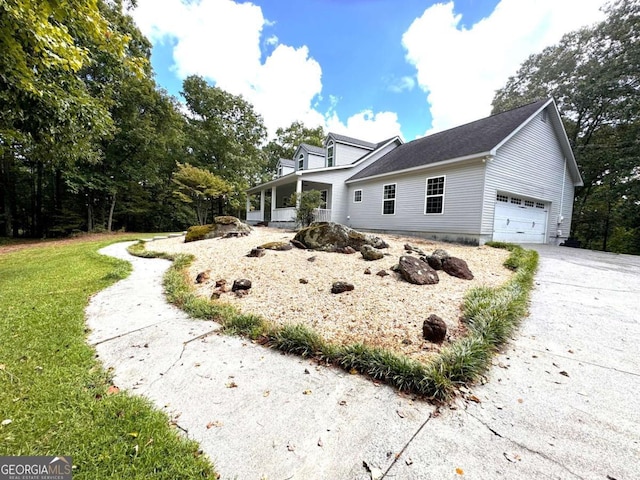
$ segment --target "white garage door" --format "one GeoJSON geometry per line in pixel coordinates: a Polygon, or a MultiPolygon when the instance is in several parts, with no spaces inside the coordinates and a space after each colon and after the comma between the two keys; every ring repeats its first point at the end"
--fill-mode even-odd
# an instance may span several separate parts
{"type": "Polygon", "coordinates": [[[522,198],[505,194],[498,194],[495,208],[493,240],[517,243],[545,243],[546,239],[547,215],[548,209],[545,203],[522,198]]]}

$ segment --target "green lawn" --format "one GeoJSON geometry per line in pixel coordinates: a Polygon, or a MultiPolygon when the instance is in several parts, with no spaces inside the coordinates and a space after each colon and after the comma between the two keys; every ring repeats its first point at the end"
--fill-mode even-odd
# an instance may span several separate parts
{"type": "Polygon", "coordinates": [[[159,479],[194,478],[217,478],[210,461],[198,453],[198,444],[184,439],[170,425],[166,416],[153,408],[149,401],[123,393],[109,393],[110,376],[95,359],[95,352],[87,343],[84,310],[90,296],[129,274],[129,263],[98,255],[96,251],[114,240],[79,240],[70,243],[42,245],[0,255],[0,455],[69,455],[73,457],[75,479],[119,478],[159,479]]]}

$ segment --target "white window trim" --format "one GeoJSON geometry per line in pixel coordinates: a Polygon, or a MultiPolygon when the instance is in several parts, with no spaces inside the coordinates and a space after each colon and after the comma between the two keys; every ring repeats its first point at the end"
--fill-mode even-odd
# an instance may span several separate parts
{"type": "Polygon", "coordinates": [[[425,181],[425,185],[424,206],[423,211],[424,215],[432,216],[435,215],[444,215],[445,211],[445,202],[446,186],[447,182],[446,179],[446,175],[440,175],[432,177],[427,177],[425,181]],[[430,195],[430,197],[442,196],[442,211],[438,213],[426,213],[427,205],[427,200],[428,196],[427,193],[428,185],[428,181],[431,179],[441,178],[442,177],[444,182],[443,189],[443,194],[430,195]]]}
{"type": "Polygon", "coordinates": [[[381,214],[385,216],[392,216],[396,215],[396,203],[398,190],[397,187],[397,183],[391,183],[389,184],[384,184],[382,189],[382,191],[383,189],[381,214]],[[394,189],[394,198],[392,199],[385,199],[384,196],[384,190],[386,186],[391,186],[392,184],[395,188],[394,189]],[[388,213],[384,213],[384,207],[385,201],[391,201],[389,200],[393,200],[394,210],[392,214],[388,213]]]}
{"type": "Polygon", "coordinates": [[[335,166],[335,143],[332,139],[327,145],[327,149],[326,164],[327,168],[335,166]],[[331,158],[331,165],[329,165],[329,158],[331,158]],[[331,150],[331,157],[329,154],[330,148],[331,150]]]}
{"type": "Polygon", "coordinates": [[[357,189],[355,190],[354,191],[353,202],[356,203],[362,203],[363,193],[362,189],[357,189]],[[360,192],[360,200],[356,200],[356,192],[360,192]]]}
{"type": "Polygon", "coordinates": [[[301,153],[298,158],[297,166],[299,171],[302,170],[304,170],[304,155],[305,154],[301,153]]]}

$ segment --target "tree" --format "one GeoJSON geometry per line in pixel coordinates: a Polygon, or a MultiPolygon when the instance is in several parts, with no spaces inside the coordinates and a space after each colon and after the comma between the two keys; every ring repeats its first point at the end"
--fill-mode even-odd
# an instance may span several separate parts
{"type": "Polygon", "coordinates": [[[212,211],[214,201],[229,194],[233,191],[233,187],[228,183],[219,177],[207,170],[195,167],[188,164],[178,164],[178,169],[173,176],[173,182],[178,186],[174,193],[181,201],[194,205],[198,222],[201,225],[205,225],[210,208],[212,211]]]}
{"type": "Polygon", "coordinates": [[[306,191],[299,194],[297,192],[292,195],[290,201],[292,204],[296,205],[296,222],[299,226],[306,227],[310,225],[315,220],[314,211],[322,205],[322,201],[321,192],[317,190],[309,190],[311,191],[306,191]]]}
{"type": "Polygon", "coordinates": [[[183,92],[189,112],[187,116],[188,128],[187,133],[190,156],[193,164],[209,170],[233,186],[233,195],[218,198],[218,214],[223,214],[225,207],[236,213],[244,204],[244,193],[251,183],[255,183],[263,169],[265,158],[260,147],[266,138],[266,130],[261,116],[256,113],[252,105],[239,96],[233,95],[217,87],[209,86],[204,79],[198,76],[188,76],[183,83],[183,92]]]}
{"type": "Polygon", "coordinates": [[[323,127],[309,128],[305,127],[302,122],[296,121],[285,129],[279,127],[276,131],[276,138],[270,141],[263,149],[268,158],[262,180],[266,181],[272,178],[276,169],[279,158],[292,159],[298,146],[303,143],[315,146],[322,147],[325,135],[323,127]]]}
{"type": "Polygon", "coordinates": [[[566,129],[584,181],[584,187],[576,192],[572,230],[590,248],[609,249],[608,240],[613,231],[633,231],[639,225],[628,222],[638,216],[627,212],[640,209],[640,204],[630,200],[639,196],[638,167],[640,156],[640,44],[640,0],[618,0],[604,7],[608,18],[600,23],[565,35],[558,44],[528,58],[514,77],[510,77],[504,87],[496,92],[493,102],[493,112],[497,113],[542,97],[553,96],[564,118],[566,129]],[[622,208],[628,215],[619,215],[622,208]]]}

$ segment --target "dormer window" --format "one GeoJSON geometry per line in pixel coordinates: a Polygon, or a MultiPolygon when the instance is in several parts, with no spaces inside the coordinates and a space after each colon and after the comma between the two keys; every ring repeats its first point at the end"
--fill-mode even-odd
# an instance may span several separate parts
{"type": "Polygon", "coordinates": [[[283,168],[281,164],[278,168],[278,175],[277,173],[278,177],[284,176],[283,175],[283,168]]]}
{"type": "Polygon", "coordinates": [[[334,164],[334,142],[330,141],[327,146],[327,167],[332,167],[334,164]]]}
{"type": "Polygon", "coordinates": [[[298,158],[298,170],[303,170],[304,164],[304,155],[305,154],[301,153],[298,158]]]}

